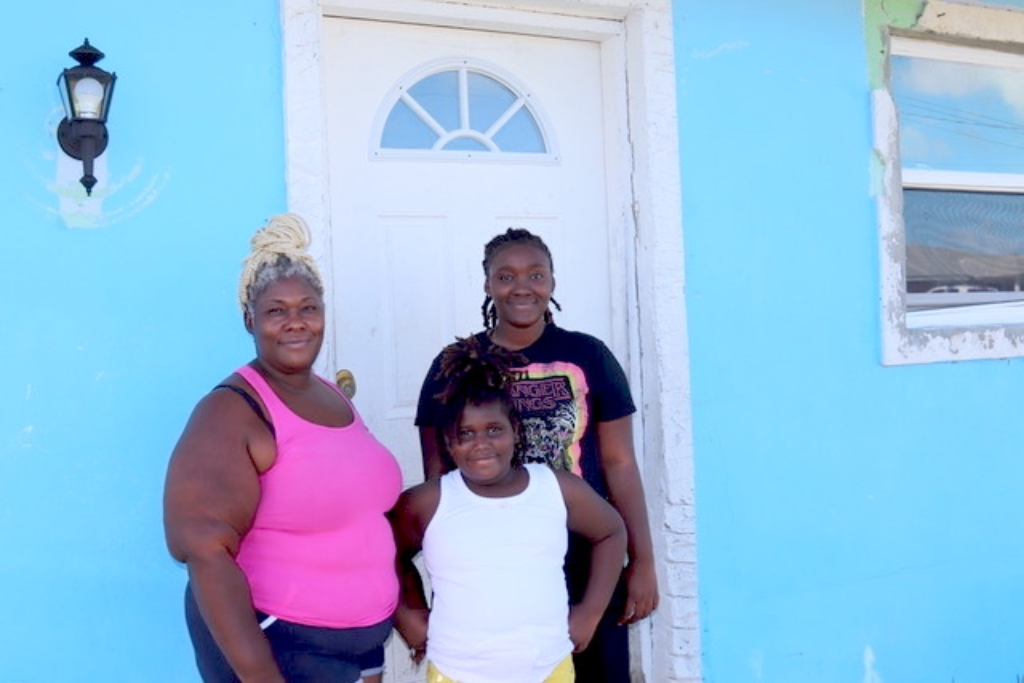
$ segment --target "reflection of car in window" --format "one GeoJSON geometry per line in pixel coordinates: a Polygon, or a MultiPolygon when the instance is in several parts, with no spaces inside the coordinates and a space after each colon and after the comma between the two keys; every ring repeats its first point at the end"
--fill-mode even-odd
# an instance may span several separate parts
{"type": "Polygon", "coordinates": [[[950,285],[941,285],[933,287],[927,293],[959,293],[982,292],[994,292],[999,291],[994,287],[971,284],[954,284],[950,285]]]}

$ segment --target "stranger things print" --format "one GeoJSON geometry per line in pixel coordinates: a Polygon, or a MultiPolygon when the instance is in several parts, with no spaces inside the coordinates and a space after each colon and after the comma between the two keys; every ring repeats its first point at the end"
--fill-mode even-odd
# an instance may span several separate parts
{"type": "Polygon", "coordinates": [[[515,382],[512,389],[512,395],[521,419],[522,441],[524,445],[522,456],[524,462],[547,463],[556,468],[572,472],[579,476],[583,475],[580,462],[581,441],[589,420],[587,401],[588,388],[585,376],[581,368],[572,363],[555,362],[530,364],[523,370],[524,376],[515,382]]]}

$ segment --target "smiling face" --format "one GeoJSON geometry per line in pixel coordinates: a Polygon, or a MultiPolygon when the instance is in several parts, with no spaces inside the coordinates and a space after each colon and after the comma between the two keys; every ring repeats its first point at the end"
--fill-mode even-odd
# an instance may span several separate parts
{"type": "Polygon", "coordinates": [[[258,359],[266,366],[283,373],[291,373],[309,371],[321,348],[325,324],[322,299],[315,288],[303,277],[287,277],[270,284],[254,302],[251,315],[246,315],[246,327],[254,337],[258,359]]]}
{"type": "Polygon", "coordinates": [[[545,317],[555,286],[555,282],[549,257],[541,248],[528,244],[511,244],[494,255],[490,262],[485,285],[485,293],[493,299],[497,316],[497,328],[509,327],[522,332],[535,330],[538,335],[545,325],[545,317]]]}
{"type": "Polygon", "coordinates": [[[464,480],[471,490],[481,494],[481,488],[498,487],[510,482],[514,470],[512,466],[516,442],[516,429],[509,416],[508,409],[496,400],[479,405],[466,404],[454,430],[446,438],[449,451],[464,480]]]}

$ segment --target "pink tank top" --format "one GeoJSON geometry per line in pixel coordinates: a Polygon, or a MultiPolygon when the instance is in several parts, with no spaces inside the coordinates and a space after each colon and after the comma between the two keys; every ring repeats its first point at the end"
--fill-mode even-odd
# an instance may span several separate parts
{"type": "Polygon", "coordinates": [[[236,560],[248,580],[256,609],[285,620],[312,626],[347,628],[374,625],[389,617],[397,605],[398,587],[394,564],[396,549],[386,515],[402,490],[402,474],[396,459],[369,431],[352,405],[354,420],[349,426],[337,428],[315,425],[292,412],[253,368],[245,366],[236,371],[256,390],[267,408],[276,433],[277,453],[274,465],[260,476],[261,498],[250,531],[244,536],[236,560]]]}

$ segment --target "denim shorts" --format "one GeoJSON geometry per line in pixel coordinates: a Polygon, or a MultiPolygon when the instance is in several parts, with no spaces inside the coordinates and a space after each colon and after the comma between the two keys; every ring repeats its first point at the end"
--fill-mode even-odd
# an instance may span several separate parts
{"type": "MultiPolygon", "coordinates": [[[[362,676],[382,672],[384,663],[384,644],[392,631],[392,619],[371,626],[343,629],[307,626],[278,619],[257,611],[256,616],[267,637],[279,667],[289,683],[319,683],[323,681],[346,683],[358,681],[362,676]]],[[[200,613],[190,585],[185,589],[185,612],[187,625],[195,653],[198,670],[205,683],[239,683],[238,679],[214,640],[200,613]]]]}

